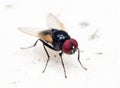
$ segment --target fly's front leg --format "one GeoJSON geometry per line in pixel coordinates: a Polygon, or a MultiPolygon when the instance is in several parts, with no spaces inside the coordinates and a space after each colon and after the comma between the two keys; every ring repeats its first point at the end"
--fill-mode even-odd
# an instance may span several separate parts
{"type": "Polygon", "coordinates": [[[81,65],[84,70],[87,70],[87,68],[85,68],[82,64],[80,60],[80,51],[78,47],[78,61],[80,65],[81,65]]]}
{"type": "Polygon", "coordinates": [[[59,54],[61,61],[63,67],[65,78],[67,78],[66,72],[63,60],[62,56],[63,52],[59,53],[59,54]]]}

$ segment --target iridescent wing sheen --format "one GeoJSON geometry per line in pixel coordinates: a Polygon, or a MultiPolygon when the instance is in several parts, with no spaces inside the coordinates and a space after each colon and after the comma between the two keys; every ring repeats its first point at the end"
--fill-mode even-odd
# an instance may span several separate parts
{"type": "Polygon", "coordinates": [[[24,27],[20,27],[17,29],[24,33],[37,37],[40,39],[41,39],[47,42],[48,43],[52,43],[53,41],[51,31],[49,30],[39,31],[42,29],[38,28],[32,28],[24,27]]]}
{"type": "Polygon", "coordinates": [[[63,24],[57,17],[50,13],[51,14],[48,14],[47,20],[47,24],[50,30],[51,29],[53,28],[54,29],[58,29],[66,31],[66,29],[63,24]]]}

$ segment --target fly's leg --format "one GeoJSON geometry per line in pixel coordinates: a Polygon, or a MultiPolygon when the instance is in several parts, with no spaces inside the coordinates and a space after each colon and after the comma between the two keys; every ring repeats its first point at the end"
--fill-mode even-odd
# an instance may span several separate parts
{"type": "Polygon", "coordinates": [[[62,56],[63,52],[59,53],[59,54],[61,61],[63,67],[65,78],[67,78],[66,72],[63,60],[62,56]]]}
{"type": "Polygon", "coordinates": [[[85,68],[82,64],[80,60],[80,51],[78,47],[78,61],[84,70],[87,70],[87,68],[85,68]]]}
{"type": "Polygon", "coordinates": [[[22,48],[24,47],[20,48],[22,49],[28,49],[34,47],[35,47],[39,40],[39,38],[34,44],[34,45],[27,47],[22,48]]]}
{"type": "Polygon", "coordinates": [[[44,43],[43,45],[44,49],[48,57],[44,70],[41,72],[44,73],[48,64],[50,56],[49,55],[46,48],[45,47],[44,43]]]}
{"type": "Polygon", "coordinates": [[[40,39],[38,39],[34,44],[34,45],[28,47],[22,48],[20,49],[28,49],[36,46],[39,40],[40,41],[44,44],[44,45],[53,50],[55,49],[44,41],[40,39]]]}
{"type": "Polygon", "coordinates": [[[44,41],[40,39],[38,39],[34,44],[34,45],[24,48],[21,49],[28,49],[34,47],[35,47],[39,40],[40,41],[44,44],[43,45],[44,49],[48,57],[44,70],[41,72],[44,73],[48,64],[49,60],[50,57],[46,48],[44,47],[46,46],[51,49],[53,50],[55,49],[44,41]]]}

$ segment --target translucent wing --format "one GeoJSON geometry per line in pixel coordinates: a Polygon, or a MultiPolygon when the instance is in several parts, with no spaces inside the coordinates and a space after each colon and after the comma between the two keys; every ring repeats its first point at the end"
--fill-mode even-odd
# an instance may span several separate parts
{"type": "Polygon", "coordinates": [[[17,29],[24,33],[34,36],[35,36],[49,43],[52,43],[53,41],[51,33],[51,31],[49,30],[39,31],[42,29],[38,28],[32,28],[24,27],[20,27],[17,29]]]}
{"type": "Polygon", "coordinates": [[[63,23],[58,20],[57,17],[56,18],[53,14],[49,13],[51,14],[48,14],[47,20],[47,24],[50,29],[55,28],[56,29],[60,29],[65,31],[65,27],[64,27],[63,23]]]}

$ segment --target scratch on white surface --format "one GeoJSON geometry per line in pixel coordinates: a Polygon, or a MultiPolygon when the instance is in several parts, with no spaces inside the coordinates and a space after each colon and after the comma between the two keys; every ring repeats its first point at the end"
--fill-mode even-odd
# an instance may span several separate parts
{"type": "Polygon", "coordinates": [[[6,8],[11,8],[15,7],[11,4],[7,4],[3,6],[6,8]]]}
{"type": "Polygon", "coordinates": [[[90,23],[86,22],[88,21],[84,21],[80,23],[81,27],[84,28],[90,26],[90,23]]]}
{"type": "Polygon", "coordinates": [[[99,35],[99,30],[97,29],[89,38],[89,40],[93,40],[101,37],[99,35]]]}

